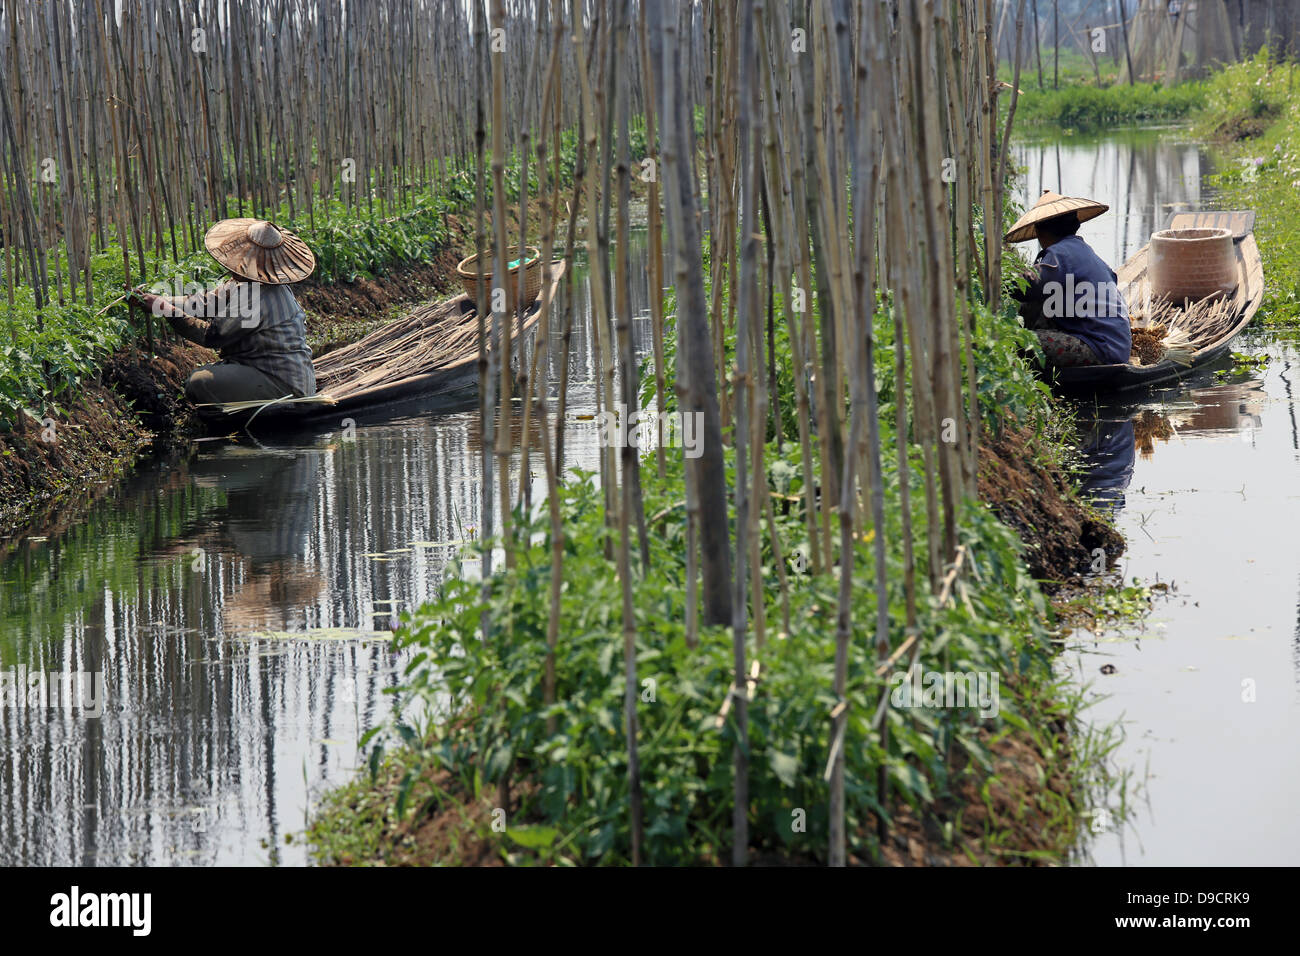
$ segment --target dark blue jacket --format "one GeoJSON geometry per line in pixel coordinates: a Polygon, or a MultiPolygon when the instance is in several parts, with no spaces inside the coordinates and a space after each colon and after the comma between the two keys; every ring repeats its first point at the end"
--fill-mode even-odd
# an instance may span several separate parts
{"type": "Polygon", "coordinates": [[[1127,308],[1118,287],[1116,273],[1076,234],[1060,240],[1041,252],[1035,261],[1040,275],[1025,295],[1028,300],[1038,299],[1043,305],[1043,316],[1051,321],[1059,330],[1080,338],[1093,348],[1103,364],[1127,363],[1131,353],[1131,331],[1127,308]]]}

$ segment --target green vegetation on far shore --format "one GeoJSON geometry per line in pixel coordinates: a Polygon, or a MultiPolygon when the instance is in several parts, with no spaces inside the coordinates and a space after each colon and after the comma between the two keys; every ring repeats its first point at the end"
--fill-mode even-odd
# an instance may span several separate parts
{"type": "Polygon", "coordinates": [[[1191,81],[1170,87],[1157,83],[1124,84],[1100,88],[1094,85],[1075,85],[1041,91],[1026,88],[1022,77],[1022,93],[1017,101],[1016,125],[1053,127],[1063,133],[1088,132],[1124,125],[1181,121],[1202,109],[1206,102],[1206,84],[1201,81],[1191,81]]]}
{"type": "MultiPolygon", "coordinates": [[[[1095,60],[1075,50],[1060,50],[1058,63],[1047,49],[1042,52],[1043,77],[1040,85],[1036,63],[1032,57],[1021,65],[1015,123],[1017,128],[1044,127],[1065,134],[1094,132],[1119,126],[1147,123],[1170,123],[1185,120],[1205,106],[1205,83],[1192,80],[1171,86],[1156,82],[1139,82],[1131,85],[1124,79],[1123,58],[1100,55],[1095,60]]],[[[1005,62],[999,67],[999,78],[1010,85],[1014,77],[1011,65],[1005,62]]],[[[1004,118],[1010,103],[1009,90],[1004,90],[999,102],[1004,118]]]]}
{"type": "Polygon", "coordinates": [[[1300,110],[1295,103],[1300,94],[1300,64],[1278,60],[1264,51],[1250,60],[1227,67],[1208,81],[1208,104],[1195,129],[1201,137],[1219,140],[1219,171],[1211,178],[1219,208],[1249,208],[1259,210],[1254,229],[1263,262],[1266,293],[1259,320],[1269,326],[1300,326],[1300,110]]]}

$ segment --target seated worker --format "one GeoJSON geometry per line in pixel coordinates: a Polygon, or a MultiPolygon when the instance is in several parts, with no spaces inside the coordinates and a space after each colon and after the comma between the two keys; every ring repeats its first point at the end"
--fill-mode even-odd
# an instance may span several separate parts
{"type": "Polygon", "coordinates": [[[206,251],[233,275],[211,291],[186,297],[158,296],[140,289],[127,290],[138,302],[165,317],[179,335],[202,346],[217,350],[222,361],[197,368],[187,379],[186,396],[196,404],[311,396],[317,392],[311,352],[306,342],[304,314],[288,286],[309,277],[315,266],[314,255],[300,238],[263,220],[241,218],[218,221],[205,236],[206,251]]]}
{"type": "Polygon", "coordinates": [[[1088,200],[1067,198],[1046,190],[1032,208],[1016,223],[1003,239],[1012,243],[1038,238],[1041,250],[1027,276],[1028,288],[1011,294],[1022,303],[1020,311],[1026,326],[1037,334],[1049,365],[1059,367],[1128,363],[1131,352],[1131,329],[1127,307],[1119,290],[1115,272],[1076,234],[1081,223],[1105,213],[1109,206],[1088,200]]]}

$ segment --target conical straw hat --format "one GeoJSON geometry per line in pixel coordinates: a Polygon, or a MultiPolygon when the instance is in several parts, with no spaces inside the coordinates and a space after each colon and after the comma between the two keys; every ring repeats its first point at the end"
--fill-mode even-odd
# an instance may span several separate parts
{"type": "Polygon", "coordinates": [[[1087,199],[1066,197],[1046,189],[1031,209],[1021,216],[1004,237],[1004,241],[1011,243],[1019,243],[1036,238],[1035,224],[1073,211],[1081,222],[1095,218],[1108,210],[1109,206],[1087,199]]]}
{"type": "Polygon", "coordinates": [[[240,277],[267,284],[292,284],[307,278],[315,269],[315,258],[307,244],[290,231],[282,229],[267,221],[251,218],[234,218],[220,221],[211,227],[205,237],[205,248],[219,263],[240,277]]]}

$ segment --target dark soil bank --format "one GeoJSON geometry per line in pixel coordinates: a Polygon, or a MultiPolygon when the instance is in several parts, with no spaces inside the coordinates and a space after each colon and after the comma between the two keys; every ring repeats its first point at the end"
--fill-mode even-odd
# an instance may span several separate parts
{"type": "Polygon", "coordinates": [[[1215,127],[1212,133],[1213,140],[1222,143],[1234,143],[1258,138],[1272,125],[1278,114],[1273,110],[1266,110],[1257,116],[1239,115],[1226,118],[1215,127]]]}
{"type": "Polygon", "coordinates": [[[457,250],[446,250],[436,262],[412,264],[394,269],[379,279],[359,278],[356,282],[321,284],[310,279],[293,287],[295,295],[312,320],[323,322],[333,317],[369,317],[375,313],[412,302],[424,302],[430,292],[450,290],[454,282],[454,270],[459,258],[457,250]]]}
{"type": "Polygon", "coordinates": [[[1032,449],[1033,436],[1029,432],[1008,430],[997,436],[985,436],[980,459],[979,494],[1003,523],[1014,529],[1026,545],[1024,559],[1032,573],[1050,594],[1064,584],[1092,571],[1096,549],[1104,550],[1108,568],[1124,550],[1125,541],[1117,531],[1079,500],[1064,472],[1046,467],[1032,449]]]}
{"type": "Polygon", "coordinates": [[[61,521],[80,511],[78,506],[108,487],[106,483],[151,448],[166,449],[187,438],[193,419],[183,396],[184,381],[193,367],[216,358],[210,351],[190,345],[162,341],[151,358],[132,346],[121,350],[111,358],[98,379],[83,386],[71,401],[63,401],[64,413],[50,412],[39,421],[23,415],[14,431],[0,435],[0,537],[9,537],[22,526],[58,515],[61,521]]]}
{"type": "Polygon", "coordinates": [[[110,360],[101,377],[104,383],[126,399],[139,421],[151,436],[150,444],[156,451],[166,451],[186,440],[194,430],[195,422],[192,407],[182,394],[186,380],[195,367],[218,360],[212,351],[181,340],[158,343],[153,356],[134,345],[122,349],[110,360]]]}
{"type": "MultiPolygon", "coordinates": [[[[59,513],[62,521],[79,512],[78,504],[90,499],[145,452],[166,453],[187,446],[198,430],[193,410],[183,394],[186,379],[194,367],[217,360],[214,353],[181,340],[159,339],[152,356],[137,341],[111,356],[98,378],[58,401],[66,414],[49,414],[53,427],[26,416],[12,432],[0,434],[0,538],[10,537],[22,528],[59,513]]],[[[427,301],[447,286],[447,276],[454,273],[456,250],[449,250],[439,262],[399,268],[380,279],[328,285],[305,283],[294,290],[308,314],[308,329],[319,353],[362,336],[396,308],[427,301]]]]}

